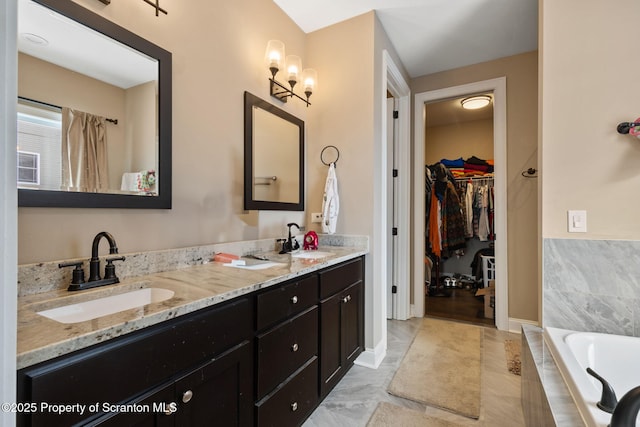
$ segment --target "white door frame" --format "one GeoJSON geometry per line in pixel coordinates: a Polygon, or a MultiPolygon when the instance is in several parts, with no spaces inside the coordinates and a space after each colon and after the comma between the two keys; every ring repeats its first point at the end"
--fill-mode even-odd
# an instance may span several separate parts
{"type": "MultiPolygon", "coordinates": [[[[392,203],[393,178],[391,174],[392,160],[389,155],[387,120],[389,113],[387,107],[387,90],[397,101],[398,120],[396,119],[398,152],[397,165],[399,172],[396,179],[398,215],[396,225],[398,229],[396,266],[397,274],[397,291],[396,298],[397,304],[396,319],[405,320],[411,317],[410,308],[410,267],[411,263],[410,254],[410,239],[411,225],[410,218],[411,194],[410,190],[411,180],[410,144],[411,100],[410,88],[399,69],[388,52],[384,50],[382,59],[383,73],[386,77],[382,93],[382,113],[380,119],[383,127],[381,132],[383,157],[383,163],[380,171],[383,176],[383,186],[386,190],[386,204],[392,203]]],[[[391,239],[392,218],[388,216],[387,205],[381,207],[386,220],[382,221],[383,229],[378,231],[386,236],[383,251],[385,258],[384,274],[379,277],[386,277],[384,288],[385,297],[392,280],[391,273],[387,267],[386,260],[393,258],[391,239]]],[[[387,311],[386,300],[383,309],[383,314],[387,311]]]]}
{"type": "MultiPolygon", "coordinates": [[[[3,380],[0,386],[0,402],[16,402],[16,344],[17,326],[16,322],[17,302],[17,198],[16,175],[16,134],[17,76],[17,46],[16,42],[17,26],[17,2],[13,0],[0,0],[0,59],[0,106],[1,140],[5,142],[0,149],[2,153],[0,157],[0,201],[0,268],[2,280],[0,290],[0,368],[3,380]]],[[[1,411],[0,416],[0,425],[8,427],[15,425],[15,414],[10,411],[1,411]]]]}
{"type": "Polygon", "coordinates": [[[424,272],[425,227],[424,222],[425,203],[424,190],[424,175],[425,103],[470,94],[488,91],[494,91],[494,157],[495,221],[494,226],[497,237],[495,242],[496,274],[495,318],[497,328],[501,330],[509,330],[508,302],[508,268],[507,233],[507,140],[506,101],[506,77],[493,79],[416,94],[414,105],[414,209],[413,228],[414,246],[413,268],[414,276],[414,315],[420,317],[424,316],[424,297],[425,293],[424,272]]]}

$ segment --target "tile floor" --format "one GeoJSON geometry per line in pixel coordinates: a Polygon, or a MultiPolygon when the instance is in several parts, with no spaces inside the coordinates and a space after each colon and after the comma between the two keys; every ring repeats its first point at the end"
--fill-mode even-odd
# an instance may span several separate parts
{"type": "Polygon", "coordinates": [[[302,426],[307,427],[364,427],[380,401],[390,402],[458,423],[462,426],[471,426],[514,427],[525,426],[520,400],[520,376],[513,375],[507,370],[504,346],[504,339],[520,339],[520,335],[501,331],[491,328],[484,328],[482,368],[481,378],[482,384],[482,399],[480,420],[473,420],[441,410],[390,395],[385,391],[414,337],[421,319],[416,318],[406,321],[389,320],[387,324],[388,342],[387,356],[376,370],[355,365],[302,426]]]}

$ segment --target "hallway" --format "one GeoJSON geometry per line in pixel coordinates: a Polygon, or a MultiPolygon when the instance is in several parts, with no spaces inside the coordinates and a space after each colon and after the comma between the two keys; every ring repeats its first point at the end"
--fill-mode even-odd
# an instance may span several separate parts
{"type": "Polygon", "coordinates": [[[305,423],[304,427],[322,427],[329,426],[352,427],[365,427],[379,402],[385,401],[424,412],[430,415],[458,423],[462,426],[477,426],[516,427],[525,426],[520,401],[520,377],[512,374],[507,369],[504,347],[504,339],[520,340],[520,335],[501,331],[491,328],[484,328],[482,364],[482,403],[480,419],[474,420],[393,396],[388,394],[386,389],[416,334],[418,326],[422,319],[415,318],[405,321],[389,320],[387,324],[388,330],[388,345],[387,356],[377,370],[354,366],[305,423]]]}

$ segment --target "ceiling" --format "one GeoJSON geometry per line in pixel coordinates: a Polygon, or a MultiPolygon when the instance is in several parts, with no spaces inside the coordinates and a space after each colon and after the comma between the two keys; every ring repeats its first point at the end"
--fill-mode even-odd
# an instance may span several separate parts
{"type": "MultiPolygon", "coordinates": [[[[442,126],[465,123],[478,120],[488,120],[493,118],[493,101],[487,107],[471,110],[463,109],[460,101],[469,95],[432,102],[426,103],[426,127],[442,126]]],[[[484,92],[473,95],[489,95],[493,100],[493,93],[489,92],[484,92]]]]}
{"type": "Polygon", "coordinates": [[[157,79],[157,62],[140,53],[80,24],[30,0],[18,0],[18,38],[17,42],[19,51],[40,59],[125,89],[157,79]]]}
{"type": "Polygon", "coordinates": [[[412,78],[526,52],[537,50],[538,0],[321,0],[273,0],[304,31],[309,33],[370,11],[375,10],[385,30],[407,71],[412,78]]]}

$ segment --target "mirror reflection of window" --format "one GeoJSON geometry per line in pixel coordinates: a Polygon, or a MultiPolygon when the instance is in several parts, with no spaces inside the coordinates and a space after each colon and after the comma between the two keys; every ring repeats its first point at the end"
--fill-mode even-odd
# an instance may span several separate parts
{"type": "Polygon", "coordinates": [[[271,201],[289,203],[299,203],[299,178],[300,174],[299,155],[299,127],[294,124],[258,107],[253,107],[253,114],[254,138],[253,145],[254,173],[253,199],[260,201],[271,201]]]}
{"type": "Polygon", "coordinates": [[[18,105],[17,135],[18,151],[18,188],[53,190],[59,190],[61,186],[61,114],[60,109],[44,106],[30,105],[21,101],[18,105]]]}

